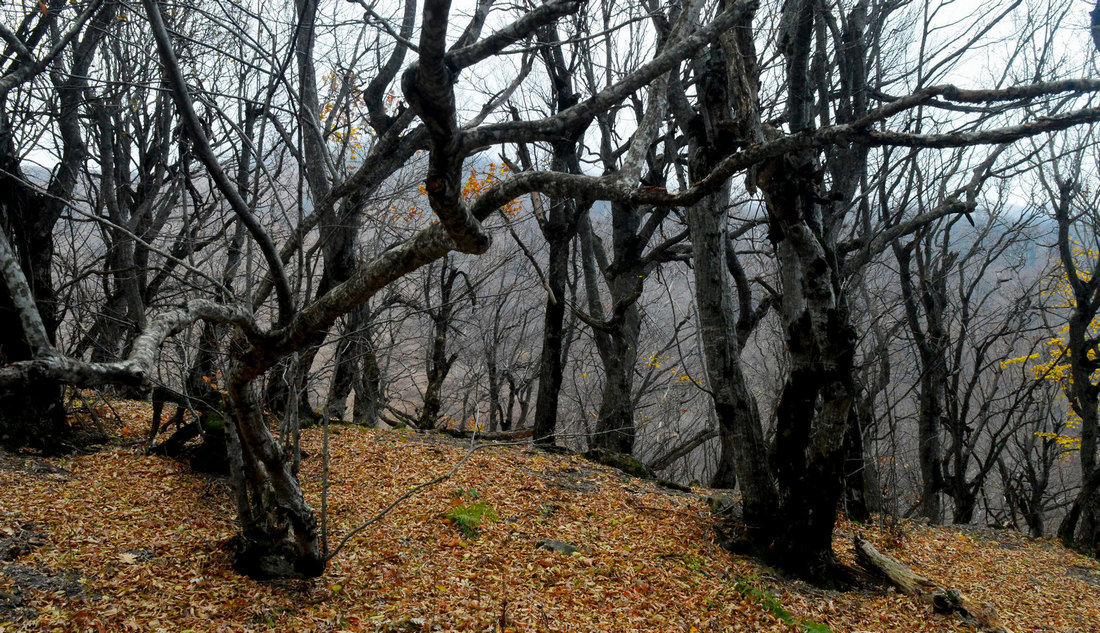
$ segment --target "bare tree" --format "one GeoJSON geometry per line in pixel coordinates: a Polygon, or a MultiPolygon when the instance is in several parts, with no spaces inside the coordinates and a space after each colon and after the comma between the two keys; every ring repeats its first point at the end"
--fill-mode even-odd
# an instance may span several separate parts
{"type": "MultiPolygon", "coordinates": [[[[959,187],[922,211],[903,204],[870,218],[871,165],[890,160],[892,147],[916,154],[952,148],[1003,144],[1097,122],[1100,112],[1089,100],[1100,82],[1040,74],[971,91],[946,82],[945,75],[992,27],[986,16],[975,16],[976,34],[927,43],[916,56],[889,48],[883,34],[923,12],[918,4],[792,0],[765,12],[756,0],[647,4],[638,11],[590,11],[584,2],[553,0],[527,8],[480,0],[458,34],[449,1],[403,2],[384,9],[368,2],[322,9],[315,1],[192,8],[184,19],[154,0],[143,1],[173,114],[150,118],[167,161],[179,161],[180,204],[161,207],[184,223],[214,217],[233,234],[208,250],[161,248],[173,231],[165,221],[154,247],[140,230],[152,211],[114,189],[129,178],[116,125],[126,117],[108,95],[85,103],[87,78],[109,30],[91,26],[117,18],[115,3],[90,1],[25,8],[21,26],[0,31],[6,46],[0,78],[0,138],[4,148],[0,266],[10,304],[0,386],[9,420],[28,408],[28,386],[152,386],[166,340],[194,345],[185,333],[197,322],[210,325],[200,344],[216,352],[214,365],[183,353],[199,371],[223,363],[219,389],[245,571],[262,576],[315,576],[329,559],[326,534],[298,485],[297,413],[312,398],[308,379],[334,349],[328,411],[340,411],[353,384],[367,403],[379,401],[382,352],[373,347],[393,285],[442,260],[487,253],[501,207],[527,195],[547,241],[546,305],[534,433],[540,443],[555,442],[568,318],[587,319],[605,348],[608,407],[596,437],[629,437],[633,419],[632,386],[644,280],[669,253],[692,256],[699,329],[726,468],[718,480],[740,485],[752,545],[786,570],[821,579],[832,575],[831,539],[842,489],[857,385],[858,323],[850,306],[850,279],[895,242],[903,244],[931,223],[976,210],[977,187],[959,187]],[[103,208],[99,220],[110,246],[112,293],[106,313],[125,318],[116,357],[77,358],[56,346],[50,242],[62,209],[79,204],[74,185],[88,137],[96,139],[99,179],[87,178],[103,208]],[[774,410],[761,412],[741,364],[750,333],[770,309],[778,327],[781,387],[774,410]],[[631,64],[593,64],[598,81],[576,81],[580,48],[629,25],[631,64]],[[192,278],[156,302],[142,294],[141,252],[156,247],[192,278]],[[523,169],[469,200],[462,194],[468,164],[488,152],[516,156],[523,169]],[[379,221],[410,180],[420,181],[433,218],[404,225],[379,221]],[[610,257],[601,257],[596,233],[571,246],[595,201],[607,201],[614,216],[610,257]],[[518,66],[517,75],[473,97],[462,75],[484,63],[518,66]],[[767,230],[761,277],[750,279],[735,241],[763,223],[767,230]],[[58,158],[51,179],[40,186],[20,171],[21,147],[43,147],[58,158]],[[581,282],[569,276],[572,250],[590,292],[607,287],[613,306],[566,311],[581,282]],[[279,434],[264,417],[259,394],[263,380],[283,391],[279,434]],[[39,98],[56,105],[44,126],[57,141],[39,142],[28,114],[39,98]],[[203,83],[204,64],[237,71],[240,91],[203,83]],[[688,225],[655,245],[664,220],[679,215],[688,225]],[[548,111],[508,106],[534,97],[548,88],[548,111]],[[204,25],[194,38],[168,27],[195,20],[204,25]],[[285,14],[289,29],[264,20],[266,12],[285,14]],[[614,124],[634,132],[615,144],[614,124]]],[[[440,411],[452,356],[446,339],[432,358],[440,411]]],[[[445,340],[456,317],[453,296],[433,305],[445,340]]],[[[448,263],[439,287],[463,288],[464,279],[448,263]]],[[[148,187],[171,191],[154,169],[148,187]]],[[[101,66],[130,73],[116,58],[101,66]]],[[[666,329],[675,345],[678,321],[666,329]]],[[[517,403],[525,379],[516,374],[517,403]]]]}

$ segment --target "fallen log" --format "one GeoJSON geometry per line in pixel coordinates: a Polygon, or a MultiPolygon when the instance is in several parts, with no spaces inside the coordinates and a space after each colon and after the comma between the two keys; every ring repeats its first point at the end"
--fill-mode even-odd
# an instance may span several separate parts
{"type": "Polygon", "coordinates": [[[488,432],[469,430],[462,430],[446,428],[442,428],[437,431],[459,439],[471,439],[475,437],[481,441],[504,442],[527,440],[533,438],[533,428],[507,431],[493,432],[488,432]]]}
{"type": "Polygon", "coordinates": [[[940,587],[933,581],[917,574],[908,566],[894,558],[879,551],[856,534],[854,541],[854,550],[859,564],[867,570],[884,576],[901,591],[931,605],[937,613],[947,614],[954,613],[960,616],[963,620],[983,633],[1013,633],[999,619],[992,604],[975,602],[954,589],[940,587]]]}

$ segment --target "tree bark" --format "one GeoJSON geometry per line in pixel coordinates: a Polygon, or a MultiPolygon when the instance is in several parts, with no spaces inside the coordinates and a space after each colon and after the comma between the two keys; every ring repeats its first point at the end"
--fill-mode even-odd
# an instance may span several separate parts
{"type": "MultiPolygon", "coordinates": [[[[838,145],[832,148],[823,170],[814,151],[796,151],[761,164],[756,178],[767,205],[770,240],[776,252],[782,296],[778,307],[791,366],[776,409],[777,418],[775,464],[780,500],[777,536],[769,543],[766,559],[803,577],[830,582],[836,567],[831,539],[843,490],[844,468],[844,437],[855,392],[853,376],[856,338],[848,310],[836,240],[857,184],[858,168],[866,158],[865,150],[838,145]],[[832,190],[826,192],[823,171],[830,171],[832,190]]],[[[809,0],[793,0],[784,5],[779,38],[787,75],[787,123],[793,135],[815,129],[815,81],[821,78],[811,67],[824,69],[823,52],[812,46],[817,30],[824,28],[817,4],[809,0]]],[[[850,104],[858,114],[861,84],[844,83],[850,104]]],[[[858,29],[859,19],[849,21],[858,29]]]]}
{"type": "Polygon", "coordinates": [[[1100,310],[1097,294],[1100,282],[1096,274],[1100,269],[1100,263],[1093,262],[1096,269],[1085,275],[1079,273],[1071,245],[1071,204],[1076,193],[1075,179],[1058,180],[1055,204],[1055,214],[1058,224],[1058,248],[1064,274],[1073,294],[1074,306],[1068,322],[1068,353],[1070,369],[1069,383],[1064,389],[1074,412],[1080,417],[1081,439],[1079,455],[1082,478],[1082,487],[1058,530],[1059,537],[1067,546],[1072,545],[1094,554],[1100,554],[1100,469],[1097,464],[1097,451],[1100,446],[1100,386],[1092,384],[1092,376],[1100,366],[1100,362],[1090,356],[1095,348],[1090,326],[1100,310]]]}
{"type": "Polygon", "coordinates": [[[612,204],[613,266],[607,265],[603,272],[609,288],[612,312],[609,318],[604,311],[599,291],[597,271],[600,267],[596,252],[600,247],[588,217],[580,220],[578,230],[582,253],[582,264],[590,316],[602,324],[593,327],[593,335],[604,370],[602,395],[595,428],[589,439],[589,446],[627,455],[633,453],[635,438],[634,403],[634,377],[642,318],[637,305],[645,275],[636,233],[640,224],[639,210],[626,205],[612,204]]]}
{"type": "MultiPolygon", "coordinates": [[[[54,249],[53,230],[76,186],[80,168],[87,155],[80,124],[81,111],[89,68],[114,12],[114,3],[95,8],[84,35],[73,47],[71,67],[66,70],[60,57],[51,65],[50,78],[54,91],[61,156],[44,196],[34,191],[23,174],[10,120],[6,110],[7,90],[0,92],[0,229],[17,256],[49,343],[54,344],[59,316],[52,271],[54,249]]],[[[50,452],[61,451],[72,433],[66,424],[61,382],[46,376],[0,399],[0,442],[12,448],[30,446],[50,452]]],[[[26,339],[32,335],[22,327],[19,302],[5,286],[0,292],[0,364],[33,360],[36,354],[26,339]]],[[[51,29],[51,41],[56,44],[61,33],[51,29]]]]}
{"type": "MultiPolygon", "coordinates": [[[[548,244],[548,259],[546,276],[548,295],[546,303],[537,393],[533,418],[534,442],[542,446],[555,446],[559,397],[563,379],[566,299],[569,276],[569,250],[576,232],[580,215],[588,210],[588,206],[573,198],[549,198],[547,218],[540,220],[540,228],[548,244]]],[[[538,41],[544,45],[540,52],[550,75],[555,112],[567,110],[577,104],[578,97],[574,90],[572,76],[559,50],[553,46],[559,41],[556,27],[549,27],[538,32],[538,41]]],[[[578,149],[578,140],[575,134],[552,145],[551,169],[558,172],[580,173],[578,149]]],[[[525,161],[524,170],[532,168],[529,157],[525,161]]]]}
{"type": "Polygon", "coordinates": [[[358,379],[367,370],[361,367],[365,348],[369,347],[370,334],[368,328],[370,307],[365,304],[350,313],[347,318],[342,337],[338,340],[333,361],[333,374],[323,414],[329,419],[344,420],[346,415],[347,401],[358,379]]]}
{"type": "Polygon", "coordinates": [[[908,325],[915,341],[920,363],[918,422],[918,452],[921,475],[920,515],[935,523],[940,521],[939,493],[944,488],[940,428],[944,415],[944,390],[948,382],[946,365],[949,341],[942,322],[944,301],[946,292],[944,274],[937,274],[938,267],[930,270],[931,262],[922,262],[919,285],[914,283],[910,269],[913,251],[921,248],[921,243],[915,241],[905,246],[895,244],[894,251],[899,264],[899,275],[908,325]],[[925,310],[923,327],[918,308],[918,297],[925,310]]]}
{"type": "Polygon", "coordinates": [[[559,199],[551,201],[549,222],[545,232],[549,249],[549,258],[547,270],[548,296],[544,312],[544,320],[538,384],[533,423],[534,442],[543,446],[553,446],[556,442],[556,429],[559,397],[562,383],[564,362],[563,353],[565,322],[565,300],[568,282],[568,256],[573,233],[568,216],[573,215],[573,204],[569,200],[559,199]]]}
{"type": "Polygon", "coordinates": [[[232,471],[241,534],[238,538],[237,566],[242,572],[257,578],[308,578],[320,575],[325,567],[317,521],[312,509],[305,501],[292,467],[293,461],[285,454],[265,424],[248,376],[254,370],[239,361],[234,363],[229,376],[228,395],[234,423],[230,426],[231,446],[239,450],[240,459],[232,457],[236,466],[232,471]]]}
{"type": "Polygon", "coordinates": [[[873,464],[869,464],[865,453],[864,430],[870,427],[870,415],[864,398],[857,396],[850,411],[844,439],[845,464],[844,477],[844,506],[848,519],[859,522],[868,522],[871,518],[871,510],[877,489],[873,482],[873,464]]]}
{"type": "MultiPolygon", "coordinates": [[[[743,514],[749,542],[760,548],[775,535],[778,501],[756,400],[749,389],[741,365],[740,344],[730,283],[727,277],[727,250],[729,246],[726,212],[730,192],[728,184],[686,209],[691,238],[696,303],[708,385],[717,417],[722,447],[733,453],[732,470],[742,494],[743,514]]],[[[755,52],[750,35],[753,16],[750,12],[736,29],[724,37],[721,45],[712,45],[706,55],[695,60],[702,110],[690,120],[680,122],[689,134],[693,159],[689,167],[692,180],[697,181],[710,171],[731,148],[754,139],[759,135],[755,52]],[[738,118],[730,121],[731,103],[738,118]]],[[[730,470],[720,469],[717,485],[733,484],[730,470]]]]}
{"type": "Polygon", "coordinates": [[[766,539],[772,530],[777,504],[772,476],[767,465],[767,451],[756,401],[749,389],[742,369],[737,341],[730,288],[725,276],[725,259],[726,237],[723,199],[718,196],[688,208],[687,217],[691,232],[693,268],[700,337],[703,343],[707,381],[719,423],[719,435],[724,447],[733,452],[733,472],[718,472],[722,476],[711,483],[719,487],[727,487],[736,482],[741,490],[744,509],[743,515],[752,539],[766,539]]]}
{"type": "Polygon", "coordinates": [[[353,420],[355,424],[372,428],[376,426],[382,411],[386,405],[381,373],[373,344],[367,337],[359,351],[362,356],[362,362],[355,384],[355,392],[353,404],[353,420]]]}

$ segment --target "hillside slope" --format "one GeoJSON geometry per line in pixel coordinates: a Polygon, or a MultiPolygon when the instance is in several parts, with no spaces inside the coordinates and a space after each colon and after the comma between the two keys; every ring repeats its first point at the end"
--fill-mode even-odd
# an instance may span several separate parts
{"type": "MultiPolygon", "coordinates": [[[[134,447],[119,446],[67,460],[5,455],[0,460],[0,630],[121,631],[852,631],[968,631],[967,625],[886,589],[831,593],[779,577],[750,559],[730,555],[714,544],[708,508],[700,497],[643,482],[575,456],[550,455],[524,447],[497,447],[475,452],[451,479],[422,491],[352,539],[322,578],[313,581],[257,582],[234,573],[226,543],[234,533],[232,506],[222,483],[193,473],[169,459],[141,455],[134,447]],[[486,514],[473,537],[462,534],[454,509],[481,505],[486,514]],[[583,551],[568,555],[535,548],[542,538],[573,543],[583,551]]],[[[844,524],[924,574],[995,605],[1003,621],[1015,631],[1100,632],[1100,563],[1065,550],[1051,540],[1034,540],[1006,531],[907,526],[904,538],[887,537],[874,528],[844,524]]],[[[448,471],[467,454],[461,442],[434,435],[338,427],[333,438],[329,509],[333,544],[413,486],[448,471]]],[[[315,508],[320,508],[319,431],[306,432],[302,481],[315,508]]],[[[145,428],[143,406],[131,405],[121,415],[135,420],[124,436],[145,428]]],[[[848,542],[838,535],[837,550],[847,557],[848,542]]]]}

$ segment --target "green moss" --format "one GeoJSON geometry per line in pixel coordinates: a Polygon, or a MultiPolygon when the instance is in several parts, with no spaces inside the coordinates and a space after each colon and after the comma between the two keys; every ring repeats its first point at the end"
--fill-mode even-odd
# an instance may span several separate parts
{"type": "Polygon", "coordinates": [[[219,432],[224,430],[226,426],[225,420],[220,416],[212,412],[206,414],[204,417],[203,422],[205,430],[219,432]]]}
{"type": "Polygon", "coordinates": [[[615,468],[629,475],[643,479],[650,480],[655,479],[653,472],[640,461],[631,455],[621,453],[617,453],[603,449],[596,448],[588,450],[583,454],[585,458],[598,463],[615,468]]]}

